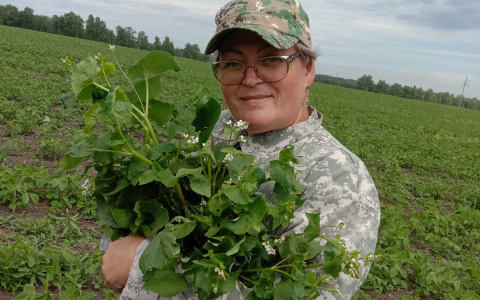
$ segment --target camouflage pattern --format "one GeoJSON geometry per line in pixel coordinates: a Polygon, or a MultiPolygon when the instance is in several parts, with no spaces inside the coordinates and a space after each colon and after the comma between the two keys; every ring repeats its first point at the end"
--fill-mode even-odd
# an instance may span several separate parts
{"type": "MultiPolygon", "coordinates": [[[[295,167],[303,172],[298,176],[302,184],[307,188],[302,196],[308,200],[297,210],[294,220],[286,230],[290,233],[302,233],[308,224],[305,212],[321,212],[321,226],[330,225],[336,226],[340,220],[346,224],[343,229],[331,228],[323,234],[328,235],[340,234],[345,241],[349,251],[357,250],[364,254],[375,253],[380,217],[380,210],[378,196],[375,186],[363,162],[346,148],[321,126],[323,116],[310,106],[311,115],[308,120],[284,129],[250,136],[246,136],[246,142],[241,144],[241,149],[246,153],[255,155],[262,168],[266,170],[271,160],[278,159],[279,151],[291,145],[295,146],[294,154],[300,157],[300,164],[295,167]]],[[[171,298],[165,298],[142,289],[142,274],[138,267],[138,259],[148,243],[146,240],[137,250],[135,261],[132,267],[127,285],[122,294],[120,299],[157,299],[190,300],[197,299],[191,288],[181,294],[171,298]]],[[[370,267],[360,268],[360,279],[355,279],[344,274],[339,277],[336,284],[342,296],[325,292],[317,299],[349,299],[357,292],[367,275],[370,267]]],[[[224,140],[223,127],[228,120],[235,121],[229,110],[224,110],[213,134],[217,141],[224,140]]],[[[266,199],[271,199],[273,192],[273,185],[263,184],[261,192],[266,199]]],[[[224,300],[232,300],[243,299],[242,294],[238,291],[218,298],[224,300]]],[[[320,273],[321,269],[315,270],[320,273]]]]}
{"type": "Polygon", "coordinates": [[[215,20],[217,26],[215,34],[207,45],[205,52],[207,55],[212,53],[218,49],[219,42],[231,29],[246,29],[257,33],[269,44],[278,49],[288,49],[292,47],[299,41],[309,48],[312,48],[311,36],[308,17],[298,0],[235,0],[228,3],[217,12],[215,20]]]}

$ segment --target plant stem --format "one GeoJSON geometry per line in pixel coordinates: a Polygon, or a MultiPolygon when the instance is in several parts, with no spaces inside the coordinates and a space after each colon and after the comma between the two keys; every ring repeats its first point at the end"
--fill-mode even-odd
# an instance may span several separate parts
{"type": "Polygon", "coordinates": [[[93,86],[94,85],[99,88],[107,92],[109,92],[111,91],[107,88],[103,86],[102,85],[95,82],[93,82],[93,86]]]}
{"type": "Polygon", "coordinates": [[[127,75],[123,70],[121,66],[118,62],[118,61],[114,52],[112,52],[116,63],[119,69],[125,77],[130,84],[133,90],[137,96],[142,107],[142,109],[146,109],[143,106],[142,100],[141,99],[133,84],[130,79],[127,75]]]}
{"type": "Polygon", "coordinates": [[[182,207],[184,210],[189,207],[184,197],[181,187],[178,182],[175,184],[175,188],[179,196],[182,206],[182,207]]]}

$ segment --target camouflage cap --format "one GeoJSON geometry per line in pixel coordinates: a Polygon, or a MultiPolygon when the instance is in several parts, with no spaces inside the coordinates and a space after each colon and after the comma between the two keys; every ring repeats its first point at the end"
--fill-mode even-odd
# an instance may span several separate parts
{"type": "Polygon", "coordinates": [[[234,0],[226,4],[217,12],[215,20],[217,26],[215,35],[211,39],[208,44],[205,51],[207,55],[212,53],[219,48],[219,43],[231,29],[246,29],[257,33],[269,44],[278,49],[287,49],[293,46],[299,41],[310,49],[312,46],[308,17],[298,0],[234,0]]]}

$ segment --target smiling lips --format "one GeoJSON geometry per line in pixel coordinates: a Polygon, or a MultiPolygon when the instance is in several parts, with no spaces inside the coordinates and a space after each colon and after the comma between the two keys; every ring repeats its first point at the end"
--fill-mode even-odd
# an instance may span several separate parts
{"type": "Polygon", "coordinates": [[[271,96],[269,95],[265,95],[259,94],[257,95],[252,95],[240,97],[240,100],[248,101],[251,100],[257,100],[267,98],[271,96]]]}

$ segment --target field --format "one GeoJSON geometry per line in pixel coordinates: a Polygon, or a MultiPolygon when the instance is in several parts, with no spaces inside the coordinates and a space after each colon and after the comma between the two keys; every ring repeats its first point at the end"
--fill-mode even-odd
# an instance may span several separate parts
{"type": "MultiPolygon", "coordinates": [[[[324,114],[324,127],[365,162],[376,184],[382,203],[381,229],[376,254],[383,256],[375,263],[357,299],[480,299],[480,172],[480,112],[314,83],[309,101],[324,114]]],[[[55,299],[114,299],[115,295],[104,286],[100,270],[102,253],[97,249],[101,231],[95,220],[96,205],[88,192],[90,188],[85,180],[94,175],[80,170],[64,176],[57,176],[58,163],[67,149],[83,137],[83,115],[86,107],[79,105],[65,110],[59,97],[70,90],[69,70],[60,59],[68,56],[74,63],[101,52],[110,60],[107,44],[8,27],[0,26],[0,191],[0,299],[33,299],[36,292],[42,295],[47,288],[55,299]]],[[[204,87],[212,97],[221,100],[221,93],[207,63],[174,57],[182,71],[167,73],[163,76],[162,97],[169,103],[182,103],[204,87]]],[[[129,66],[144,55],[144,51],[118,47],[116,53],[122,66],[129,66]]]]}

